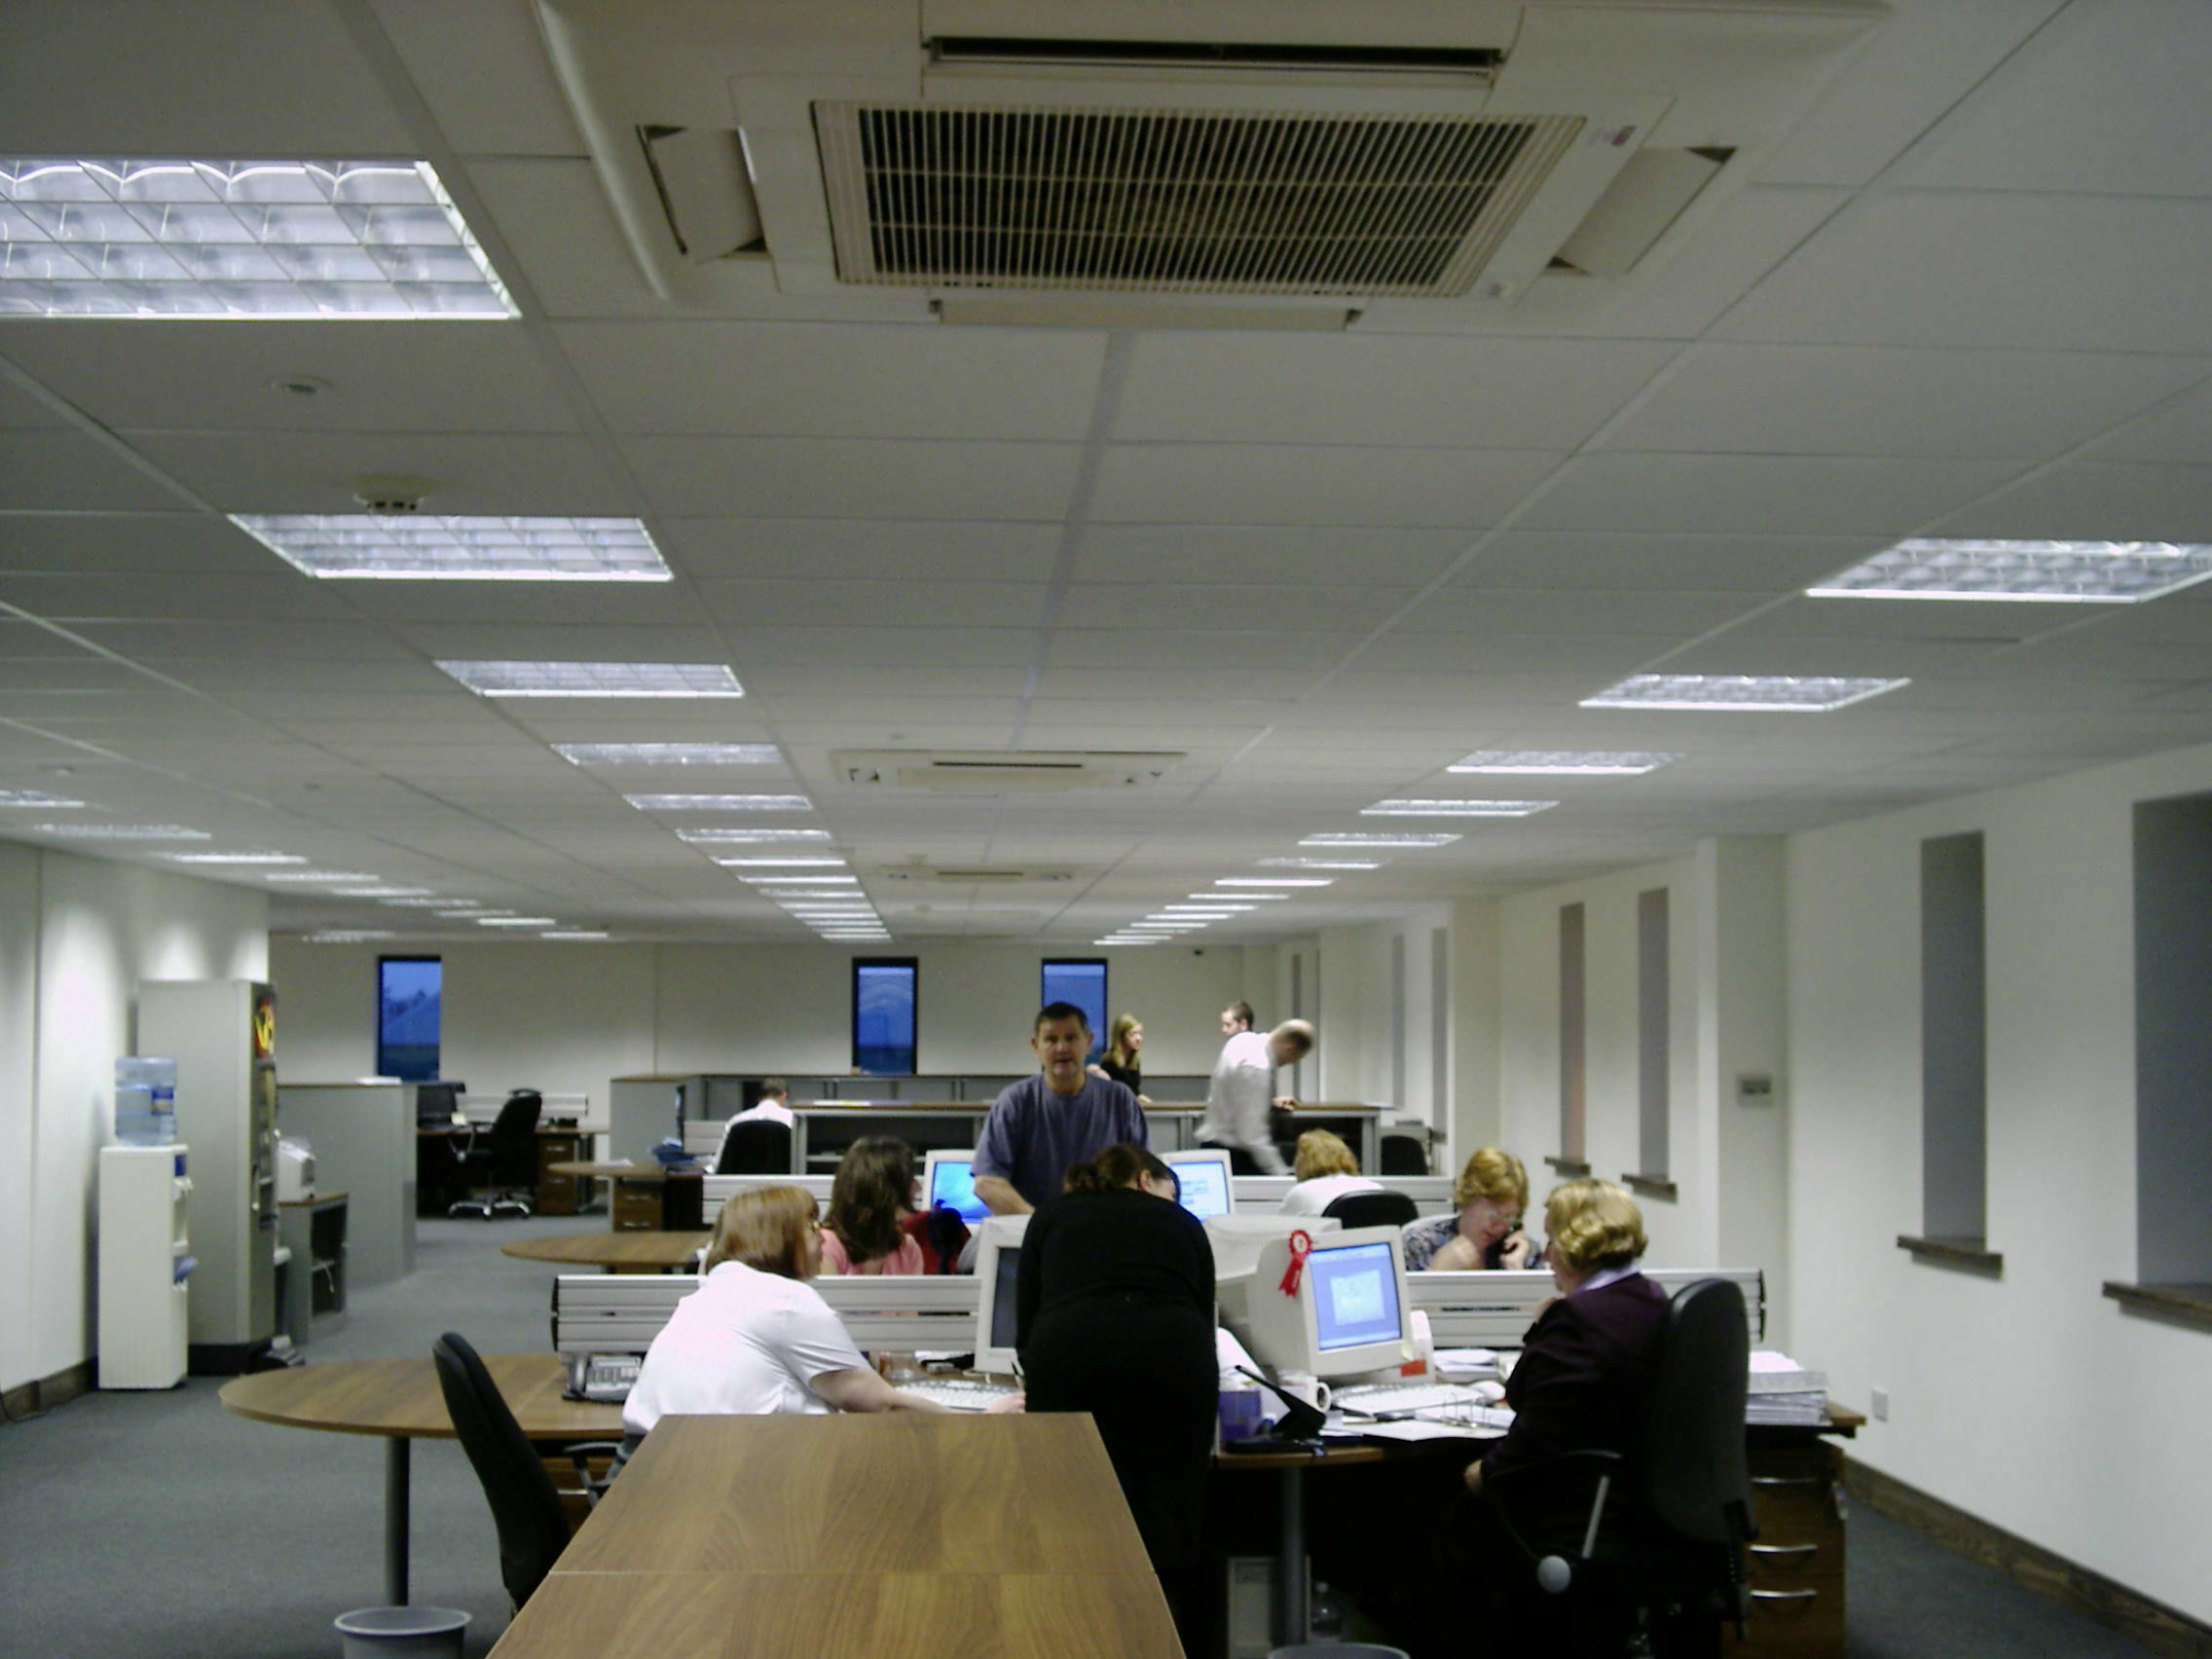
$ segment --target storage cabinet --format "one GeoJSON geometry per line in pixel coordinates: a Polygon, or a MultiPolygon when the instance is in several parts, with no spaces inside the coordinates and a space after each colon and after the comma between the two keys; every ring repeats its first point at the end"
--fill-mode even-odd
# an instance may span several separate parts
{"type": "Polygon", "coordinates": [[[1796,1446],[1752,1449],[1749,1459],[1758,1534],[1750,1555],[1751,1614],[1747,1641],[1730,1649],[1744,1655],[1841,1658],[1845,1651],[1845,1502],[1841,1483],[1841,1450],[1832,1442],[1815,1440],[1796,1446]]]}
{"type": "Polygon", "coordinates": [[[97,1380],[102,1389],[172,1387],[184,1378],[187,1363],[189,1276],[192,1267],[187,1221],[187,1145],[103,1147],[99,1156],[98,1223],[97,1380]]]}
{"type": "Polygon", "coordinates": [[[582,1207],[585,1180],[571,1174],[551,1173],[549,1165],[583,1160],[581,1131],[539,1131],[536,1140],[536,1170],[535,1184],[536,1213],[547,1216],[576,1215],[582,1207]]]}

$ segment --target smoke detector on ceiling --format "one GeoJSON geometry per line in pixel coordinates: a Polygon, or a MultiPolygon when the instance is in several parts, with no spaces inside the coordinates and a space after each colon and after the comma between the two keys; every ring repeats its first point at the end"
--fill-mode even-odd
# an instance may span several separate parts
{"type": "Polygon", "coordinates": [[[1188,756],[1176,752],[912,751],[833,752],[830,760],[843,782],[854,785],[956,793],[1056,793],[1094,789],[1149,788],[1160,783],[1173,766],[1188,756]]]}

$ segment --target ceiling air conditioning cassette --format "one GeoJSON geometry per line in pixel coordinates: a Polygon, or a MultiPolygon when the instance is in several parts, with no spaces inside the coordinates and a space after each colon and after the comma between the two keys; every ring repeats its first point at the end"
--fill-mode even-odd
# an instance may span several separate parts
{"type": "Polygon", "coordinates": [[[1184,753],[949,751],[833,752],[830,760],[841,782],[859,786],[981,794],[1155,787],[1185,756],[1184,753]]]}
{"type": "Polygon", "coordinates": [[[999,0],[536,0],[553,59],[642,269],[659,294],[684,306],[757,305],[765,266],[781,292],[877,302],[885,315],[956,315],[962,308],[1152,307],[1161,315],[1352,314],[1372,299],[1469,309],[1509,303],[1548,270],[1619,276],[1685,240],[1889,12],[1874,0],[1071,0],[1050,7],[999,0]]]}
{"type": "Polygon", "coordinates": [[[1041,868],[1021,866],[898,866],[875,871],[875,879],[891,882],[925,885],[980,886],[1005,886],[1038,884],[1064,884],[1074,880],[1074,871],[1064,868],[1041,868]]]}

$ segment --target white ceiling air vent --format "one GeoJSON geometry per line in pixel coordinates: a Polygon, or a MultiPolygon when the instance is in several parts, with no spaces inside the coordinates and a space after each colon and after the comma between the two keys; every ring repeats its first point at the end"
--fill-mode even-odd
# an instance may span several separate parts
{"type": "Polygon", "coordinates": [[[883,868],[870,878],[890,882],[920,885],[1003,886],[1033,884],[1064,884],[1073,881],[1073,872],[1064,868],[1041,868],[1017,866],[903,866],[883,868]]]}
{"type": "Polygon", "coordinates": [[[1378,306],[1474,314],[1515,299],[1548,271],[1599,289],[1682,243],[1885,16],[1877,0],[535,0],[553,57],[641,267],[662,296],[690,306],[759,309],[761,261],[724,257],[758,229],[778,290],[874,305],[884,316],[1157,323],[1335,326],[1378,306]]]}
{"type": "Polygon", "coordinates": [[[835,752],[829,757],[839,778],[847,784],[956,793],[988,794],[1150,787],[1159,784],[1172,766],[1187,757],[1179,753],[953,751],[835,752]]]}

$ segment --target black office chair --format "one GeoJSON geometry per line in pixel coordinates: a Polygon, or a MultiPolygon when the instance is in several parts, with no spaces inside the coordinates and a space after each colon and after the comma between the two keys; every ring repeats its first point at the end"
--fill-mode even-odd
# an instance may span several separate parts
{"type": "Polygon", "coordinates": [[[1381,1137],[1379,1157],[1379,1172],[1385,1175],[1426,1175],[1431,1173],[1426,1137],[1401,1133],[1385,1133],[1381,1137]]]}
{"type": "Polygon", "coordinates": [[[1400,1192],[1385,1190],[1345,1193],[1334,1199],[1321,1212],[1324,1218],[1338,1219],[1346,1230],[1384,1226],[1401,1228],[1419,1218],[1418,1204],[1410,1196],[1400,1192]]]}
{"type": "Polygon", "coordinates": [[[528,1217],[533,1211],[536,1171],[536,1124],[543,1108],[542,1093],[533,1089],[512,1090],[489,1130],[473,1134],[458,1155],[461,1161],[461,1176],[477,1189],[475,1196],[455,1202],[448,1207],[449,1218],[473,1213],[488,1219],[500,1212],[528,1217]]]}
{"type": "Polygon", "coordinates": [[[1558,1608],[1618,1638],[1616,1651],[1658,1652],[1707,1652],[1723,1619],[1742,1627],[1748,1608],[1744,1548],[1757,1533],[1751,1508],[1746,1444],[1749,1328],[1741,1290],[1731,1280],[1695,1281],[1674,1297],[1665,1315],[1647,1418],[1629,1456],[1603,1450],[1576,1450],[1511,1469],[1485,1485],[1485,1495],[1507,1539],[1530,1570],[1531,1587],[1556,1600],[1558,1608]],[[1514,1503],[1532,1478],[1538,1492],[1576,1466],[1595,1476],[1595,1490],[1579,1551],[1537,1548],[1515,1523],[1514,1503]],[[1607,1509],[1608,1489],[1620,1484],[1627,1501],[1607,1509]]]}
{"type": "MultiPolygon", "coordinates": [[[[460,1335],[448,1332],[433,1343],[432,1355],[444,1398],[459,1440],[475,1470],[491,1508],[498,1539],[502,1579],[517,1612],[542,1580],[570,1540],[571,1525],[558,1489],[535,1449],[526,1437],[476,1350],[460,1335]]],[[[578,1473],[586,1506],[596,1501],[598,1492],[587,1469],[590,1456],[614,1456],[616,1443],[578,1443],[566,1449],[578,1473]]]]}
{"type": "Polygon", "coordinates": [[[789,1174],[793,1169],[793,1127],[765,1119],[731,1124],[725,1132],[713,1172],[717,1174],[789,1174]]]}

